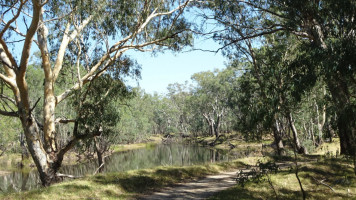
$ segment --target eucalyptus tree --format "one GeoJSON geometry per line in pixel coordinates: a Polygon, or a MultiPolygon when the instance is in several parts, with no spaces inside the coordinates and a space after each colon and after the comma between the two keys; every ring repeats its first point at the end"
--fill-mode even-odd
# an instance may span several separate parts
{"type": "Polygon", "coordinates": [[[213,72],[210,71],[197,73],[192,76],[193,83],[197,84],[193,89],[192,93],[192,97],[196,103],[196,107],[197,106],[200,113],[204,118],[208,126],[209,134],[218,138],[219,136],[219,130],[221,122],[226,115],[228,110],[227,101],[228,100],[227,95],[230,91],[231,87],[231,80],[233,71],[227,69],[222,71],[216,70],[213,72]]]}
{"type": "Polygon", "coordinates": [[[117,138],[122,142],[140,142],[148,138],[152,134],[156,133],[157,128],[154,122],[154,117],[155,101],[152,95],[145,93],[145,91],[139,88],[133,88],[134,97],[133,97],[127,101],[121,101],[117,102],[119,106],[117,108],[120,115],[120,120],[116,126],[116,129],[121,137],[117,138]]]}
{"type": "MultiPolygon", "coordinates": [[[[303,90],[300,89],[306,90],[310,83],[314,81],[313,71],[307,70],[303,73],[310,73],[309,80],[303,79],[309,76],[305,76],[295,75],[298,74],[291,64],[295,56],[298,56],[298,43],[291,37],[286,37],[282,35],[270,37],[266,36],[266,40],[260,48],[250,48],[246,51],[250,57],[241,58],[234,63],[235,68],[241,68],[244,72],[241,77],[237,77],[237,83],[229,101],[232,108],[237,107],[239,118],[239,128],[244,132],[250,133],[252,129],[260,135],[265,132],[272,132],[277,146],[277,150],[280,155],[283,151],[283,145],[282,140],[286,133],[287,129],[292,130],[294,143],[299,153],[306,153],[306,149],[301,144],[299,140],[298,133],[293,116],[298,109],[303,90]]],[[[251,43],[246,42],[248,47],[251,43]]]]}
{"type": "Polygon", "coordinates": [[[75,119],[73,131],[73,136],[88,135],[93,135],[94,137],[85,138],[83,144],[88,149],[93,149],[97,156],[99,168],[101,170],[104,164],[104,153],[109,151],[111,144],[116,142],[116,125],[120,118],[120,114],[118,110],[116,102],[119,101],[124,102],[133,97],[133,93],[124,83],[108,74],[103,74],[103,75],[95,79],[88,84],[83,86],[84,88],[78,90],[73,98],[73,106],[76,111],[77,115],[75,119]]]}
{"type": "Polygon", "coordinates": [[[124,1],[118,0],[76,1],[28,0],[1,0],[0,45],[1,72],[0,78],[13,91],[11,96],[1,96],[1,101],[6,101],[17,109],[12,111],[10,107],[0,108],[0,114],[19,118],[26,137],[27,145],[41,178],[42,184],[46,186],[58,180],[56,174],[61,165],[65,153],[72,148],[75,143],[84,138],[93,137],[93,134],[83,134],[77,135],[70,132],[71,138],[63,145],[58,147],[56,126],[63,122],[74,122],[74,119],[56,119],[56,107],[76,91],[111,69],[118,73],[127,60],[123,55],[129,50],[134,49],[141,51],[157,51],[166,49],[179,50],[186,45],[190,44],[191,36],[187,31],[189,24],[182,16],[183,11],[189,6],[191,0],[178,0],[162,1],[154,0],[124,1]],[[30,102],[29,86],[27,80],[26,74],[29,64],[29,59],[32,53],[34,44],[41,52],[40,63],[44,74],[43,93],[43,109],[42,120],[37,117],[33,111],[38,101],[30,102]],[[57,86],[59,77],[71,75],[62,73],[64,68],[72,68],[76,82],[64,89],[59,90],[57,86]]]}
{"type": "Polygon", "coordinates": [[[297,37],[301,42],[301,50],[302,54],[295,58],[295,63],[301,68],[307,68],[311,67],[320,69],[319,77],[323,78],[328,88],[331,93],[337,116],[337,124],[341,147],[341,153],[345,154],[356,155],[356,124],[355,113],[356,101],[354,94],[356,86],[355,77],[356,73],[354,65],[356,56],[353,50],[356,45],[355,25],[356,5],[353,0],[347,0],[335,3],[335,1],[329,0],[315,0],[306,2],[302,1],[285,0],[269,1],[264,0],[254,1],[218,1],[207,1],[201,4],[204,8],[210,8],[213,12],[213,16],[208,16],[209,12],[204,12],[203,15],[206,19],[212,19],[224,28],[219,31],[215,31],[213,37],[221,42],[226,52],[238,52],[239,55],[244,54],[246,48],[245,41],[253,41],[249,44],[259,45],[266,35],[273,35],[277,33],[291,34],[297,37]]]}
{"type": "Polygon", "coordinates": [[[172,102],[173,106],[177,112],[177,116],[178,120],[177,129],[184,135],[188,135],[190,131],[190,127],[191,119],[193,115],[192,110],[189,109],[188,104],[188,99],[191,95],[188,86],[187,81],[185,84],[181,84],[177,83],[171,84],[167,87],[169,100],[172,102]]]}

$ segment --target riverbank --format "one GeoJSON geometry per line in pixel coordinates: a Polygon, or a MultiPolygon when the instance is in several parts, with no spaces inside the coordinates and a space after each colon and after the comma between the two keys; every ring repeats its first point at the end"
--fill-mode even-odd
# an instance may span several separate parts
{"type": "MultiPolygon", "coordinates": [[[[274,199],[276,192],[279,199],[292,199],[301,198],[301,194],[295,172],[294,156],[275,157],[263,156],[257,157],[248,157],[228,162],[180,167],[170,167],[164,166],[151,169],[139,170],[101,174],[68,181],[52,185],[51,187],[38,189],[25,192],[6,194],[0,195],[0,199],[133,199],[144,196],[149,197],[153,192],[158,190],[163,191],[176,190],[178,184],[184,187],[188,185],[204,184],[210,187],[217,181],[216,185],[223,180],[213,178],[208,180],[209,184],[199,180],[209,179],[208,175],[224,175],[226,171],[234,172],[238,172],[242,169],[252,170],[249,166],[256,166],[260,162],[273,162],[287,166],[279,170],[277,174],[269,174],[270,182],[264,177],[259,181],[246,181],[244,187],[238,184],[211,197],[213,199],[274,199]]],[[[335,199],[356,198],[356,184],[352,161],[336,154],[338,139],[332,143],[325,143],[318,149],[314,155],[304,156],[298,156],[298,166],[299,176],[308,197],[315,199],[335,199]]],[[[192,192],[198,194],[206,189],[200,188],[192,192]]],[[[119,149],[128,149],[127,145],[119,149]]],[[[172,192],[175,196],[180,194],[172,192]]],[[[233,176],[227,177],[231,180],[233,176]]]]}
{"type": "Polygon", "coordinates": [[[215,136],[201,136],[194,138],[186,138],[183,140],[187,143],[192,143],[196,144],[213,149],[222,151],[227,152],[231,154],[241,153],[243,151],[247,151],[254,152],[254,156],[263,156],[263,154],[272,153],[275,151],[272,147],[273,139],[269,137],[265,137],[258,141],[250,141],[246,142],[240,133],[227,133],[221,134],[217,140],[215,136]]]}
{"type": "MultiPolygon", "coordinates": [[[[252,157],[240,159],[230,162],[226,162],[215,164],[198,165],[181,167],[159,167],[152,169],[138,170],[101,174],[56,184],[49,187],[25,192],[0,195],[0,199],[114,199],[134,199],[144,197],[149,199],[152,193],[158,190],[162,191],[166,194],[174,194],[178,199],[177,187],[191,185],[195,185],[200,183],[204,184],[210,188],[213,184],[217,184],[224,180],[217,178],[205,177],[209,175],[224,175],[226,171],[235,172],[239,173],[241,169],[252,169],[248,166],[255,166],[260,162],[275,162],[281,165],[285,165],[276,174],[272,173],[269,174],[270,183],[265,175],[259,181],[253,180],[246,181],[243,187],[237,183],[230,188],[213,195],[210,199],[214,200],[231,199],[275,199],[277,194],[279,199],[300,199],[302,195],[295,174],[296,169],[293,157],[274,158],[270,157],[252,157]],[[204,179],[210,179],[208,185],[204,179]]],[[[352,161],[342,157],[335,157],[323,155],[298,156],[298,174],[308,199],[352,199],[356,198],[356,184],[355,175],[353,174],[352,161]]],[[[197,193],[206,191],[202,185],[202,188],[190,192],[197,193]]],[[[235,176],[229,175],[229,180],[235,176]]]]}
{"type": "MultiPolygon", "coordinates": [[[[354,170],[353,159],[351,158],[339,155],[339,139],[336,137],[332,143],[324,143],[319,147],[310,155],[303,156],[299,155],[297,157],[298,174],[307,199],[356,199],[356,176],[354,170]]],[[[301,199],[303,195],[298,181],[296,175],[296,164],[293,156],[278,158],[276,156],[276,162],[287,162],[291,163],[291,168],[282,169],[275,173],[271,173],[260,180],[249,179],[244,185],[238,184],[226,190],[217,193],[208,199],[210,200],[241,199],[301,199]]]]}
{"type": "MultiPolygon", "coordinates": [[[[22,161],[23,168],[20,167],[21,163],[21,154],[17,153],[10,153],[4,155],[0,157],[0,176],[11,173],[11,171],[15,171],[22,170],[29,171],[35,169],[34,163],[31,157],[22,161]]],[[[110,154],[112,153],[121,152],[138,149],[145,148],[150,146],[154,146],[161,143],[163,137],[157,136],[152,136],[143,142],[128,144],[122,144],[112,145],[109,152],[110,154]]],[[[63,165],[74,165],[79,163],[77,162],[84,163],[90,160],[84,156],[80,156],[76,153],[70,150],[65,156],[63,160],[63,165]]],[[[95,157],[94,157],[90,159],[95,159],[95,157]]]]}
{"type": "MultiPolygon", "coordinates": [[[[321,159],[314,157],[319,160],[305,163],[299,163],[298,168],[298,177],[299,177],[307,199],[356,199],[356,182],[352,167],[352,161],[341,158],[335,158],[321,159]]],[[[296,169],[294,165],[291,169],[287,169],[281,170],[275,174],[273,173],[266,176],[259,180],[251,180],[244,184],[244,186],[238,184],[226,190],[217,193],[208,199],[211,200],[219,200],[250,199],[302,199],[303,194],[295,174],[296,169]]]]}
{"type": "Polygon", "coordinates": [[[56,184],[49,187],[25,192],[6,194],[0,195],[0,198],[5,199],[130,199],[135,198],[142,194],[146,194],[160,188],[182,182],[188,182],[192,180],[197,179],[213,174],[218,174],[223,171],[245,167],[247,164],[255,162],[257,158],[244,158],[231,162],[227,162],[215,164],[178,167],[158,167],[153,169],[137,170],[123,172],[100,174],[83,178],[56,184]]]}

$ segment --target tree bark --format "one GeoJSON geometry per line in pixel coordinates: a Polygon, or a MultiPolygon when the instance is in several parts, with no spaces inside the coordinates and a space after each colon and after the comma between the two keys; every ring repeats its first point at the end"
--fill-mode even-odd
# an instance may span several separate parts
{"type": "Polygon", "coordinates": [[[208,123],[209,133],[210,136],[214,136],[215,135],[214,132],[214,121],[207,115],[209,114],[203,114],[204,117],[207,123],[208,123]]]}
{"type": "Polygon", "coordinates": [[[349,155],[353,156],[356,152],[356,115],[354,105],[351,105],[349,98],[350,98],[350,94],[348,92],[348,87],[346,83],[340,79],[336,80],[331,80],[328,85],[333,98],[334,103],[338,108],[337,117],[336,122],[337,120],[338,133],[340,140],[340,153],[345,155],[349,155]]]}
{"type": "MultiPolygon", "coordinates": [[[[322,132],[326,119],[326,107],[324,104],[321,111],[322,112],[321,115],[322,119],[320,121],[320,113],[318,104],[315,102],[316,109],[317,113],[318,129],[318,145],[321,145],[323,142],[323,132],[322,132]]],[[[323,92],[324,96],[326,95],[326,91],[324,87],[323,89],[323,92]]]]}
{"type": "Polygon", "coordinates": [[[103,167],[105,162],[104,161],[103,152],[102,148],[101,148],[97,137],[94,138],[94,143],[96,154],[97,152],[98,166],[99,166],[98,170],[100,173],[103,172],[104,167],[103,169],[103,167]]]}
{"type": "Polygon", "coordinates": [[[292,115],[290,112],[288,115],[288,119],[291,130],[292,130],[293,136],[295,147],[298,153],[301,154],[308,154],[307,149],[305,147],[301,146],[298,136],[298,133],[293,120],[292,115]]]}
{"type": "MultiPolygon", "coordinates": [[[[332,95],[333,100],[338,109],[337,118],[337,123],[340,140],[340,144],[341,154],[344,154],[354,156],[356,155],[356,120],[356,115],[355,108],[352,109],[352,106],[350,102],[350,95],[349,91],[350,85],[345,80],[338,72],[326,78],[328,78],[326,82],[330,91],[332,95]]],[[[313,31],[311,33],[316,43],[320,48],[324,50],[329,50],[325,42],[322,28],[314,18],[311,25],[313,31]]],[[[346,68],[350,66],[339,66],[346,68]]]]}
{"type": "Polygon", "coordinates": [[[284,147],[282,137],[282,133],[281,128],[279,124],[278,120],[275,120],[275,123],[273,127],[272,126],[273,130],[274,142],[275,142],[277,150],[277,154],[279,155],[283,155],[284,153],[284,147]]]}
{"type": "Polygon", "coordinates": [[[30,116],[27,117],[22,115],[21,118],[22,125],[25,132],[26,140],[28,147],[29,151],[38,170],[41,181],[43,186],[48,186],[53,183],[58,181],[56,174],[58,170],[60,165],[59,166],[52,160],[43,147],[40,135],[40,131],[34,117],[30,116]]]}
{"type": "Polygon", "coordinates": [[[217,139],[219,136],[219,132],[220,124],[221,116],[219,115],[217,119],[216,123],[212,124],[214,125],[214,134],[217,139]]]}
{"type": "Polygon", "coordinates": [[[24,160],[28,159],[30,155],[29,154],[27,149],[25,145],[25,137],[23,132],[22,131],[20,135],[20,139],[21,155],[21,167],[22,169],[24,167],[24,163],[23,165],[24,160]]]}

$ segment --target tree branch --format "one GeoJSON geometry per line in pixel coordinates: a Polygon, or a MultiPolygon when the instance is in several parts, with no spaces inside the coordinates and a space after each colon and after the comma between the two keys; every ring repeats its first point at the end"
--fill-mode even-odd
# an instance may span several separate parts
{"type": "Polygon", "coordinates": [[[0,79],[1,79],[11,86],[14,87],[16,87],[16,82],[12,79],[11,79],[8,77],[0,73],[0,79]]]}
{"type": "Polygon", "coordinates": [[[3,29],[1,30],[0,34],[0,38],[3,38],[3,35],[14,21],[18,18],[21,12],[22,8],[27,1],[27,0],[22,1],[22,0],[21,1],[20,5],[16,14],[11,20],[7,22],[3,29]]]}
{"type": "Polygon", "coordinates": [[[247,39],[251,39],[262,36],[271,34],[275,33],[279,31],[286,30],[286,29],[282,27],[283,28],[279,28],[267,31],[264,31],[256,34],[244,36],[237,39],[235,39],[216,50],[216,52],[218,52],[223,49],[226,48],[226,47],[239,42],[247,39]]]}
{"type": "Polygon", "coordinates": [[[0,58],[2,63],[5,64],[5,70],[7,73],[9,72],[6,68],[11,69],[13,70],[16,66],[17,68],[17,64],[14,58],[10,52],[3,38],[0,38],[0,58]]]}
{"type": "Polygon", "coordinates": [[[29,59],[31,47],[33,39],[34,36],[37,30],[38,25],[40,18],[41,10],[40,1],[38,0],[33,0],[33,16],[30,27],[29,28],[27,32],[25,41],[23,47],[19,69],[18,74],[18,79],[24,79],[26,70],[27,70],[28,61],[29,59]]]}
{"type": "Polygon", "coordinates": [[[9,101],[16,106],[17,106],[16,101],[13,99],[3,94],[0,94],[0,98],[3,99],[5,99],[9,101]]]}
{"type": "Polygon", "coordinates": [[[70,123],[74,123],[77,121],[75,119],[71,119],[57,118],[55,121],[55,123],[61,123],[65,124],[70,123]]]}
{"type": "Polygon", "coordinates": [[[58,152],[57,157],[58,160],[62,161],[65,154],[67,152],[80,140],[81,140],[92,137],[97,136],[98,136],[102,133],[99,131],[94,134],[89,134],[77,135],[77,133],[75,133],[77,129],[78,123],[78,121],[76,121],[75,124],[75,126],[73,134],[74,135],[70,141],[58,152]]]}
{"type": "Polygon", "coordinates": [[[69,35],[70,24],[68,23],[65,30],[60,47],[58,53],[56,61],[53,69],[54,81],[56,80],[58,76],[63,64],[63,60],[68,44],[85,28],[93,18],[93,15],[90,15],[89,17],[82,22],[82,24],[69,35]]]}
{"type": "MultiPolygon", "coordinates": [[[[119,57],[125,52],[130,49],[136,49],[143,50],[142,47],[153,45],[173,37],[186,30],[180,31],[159,39],[151,41],[141,44],[133,45],[129,45],[123,46],[127,41],[133,38],[138,34],[142,32],[143,30],[149,23],[155,17],[163,15],[169,15],[180,9],[185,7],[193,0],[188,0],[182,4],[168,12],[160,13],[156,13],[157,9],[156,9],[148,16],[143,24],[138,28],[136,32],[117,42],[113,45],[107,53],[103,55],[99,61],[92,67],[88,73],[81,78],[81,81],[83,85],[90,81],[90,79],[98,69],[100,67],[104,64],[103,68],[107,68],[111,63],[119,57]],[[109,55],[115,53],[115,55],[111,56],[109,55]]],[[[61,49],[63,44],[63,54],[59,52],[57,58],[58,64],[56,63],[54,70],[54,76],[57,76],[62,64],[61,65],[62,59],[59,57],[63,58],[65,48],[67,44],[65,44],[69,41],[69,37],[65,35],[62,42],[61,49]]],[[[56,97],[56,103],[59,103],[70,95],[71,92],[80,88],[81,84],[80,82],[72,86],[72,87],[56,97]]],[[[100,75],[101,73],[95,73],[100,75]]]]}
{"type": "Polygon", "coordinates": [[[33,107],[30,109],[30,113],[34,110],[41,98],[42,97],[38,98],[38,99],[35,103],[33,107]]]}
{"type": "Polygon", "coordinates": [[[320,181],[315,178],[316,177],[311,176],[317,183],[323,185],[327,187],[334,192],[336,191],[332,188],[332,187],[327,184],[323,183],[324,180],[322,180],[320,181]]]}
{"type": "Polygon", "coordinates": [[[19,116],[18,112],[10,112],[4,111],[0,109],[0,115],[2,115],[12,117],[19,117],[19,116]]]}

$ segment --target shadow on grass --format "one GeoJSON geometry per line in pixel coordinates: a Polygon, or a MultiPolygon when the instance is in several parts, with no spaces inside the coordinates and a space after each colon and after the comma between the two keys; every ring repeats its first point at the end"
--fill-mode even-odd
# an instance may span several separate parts
{"type": "Polygon", "coordinates": [[[202,166],[180,167],[174,167],[160,168],[152,171],[148,170],[142,170],[136,171],[130,174],[128,173],[111,173],[100,175],[95,176],[90,179],[97,184],[107,185],[112,184],[116,185],[121,188],[126,192],[133,193],[143,193],[167,186],[170,186],[179,182],[186,182],[197,178],[201,178],[211,174],[219,173],[219,170],[225,170],[240,167],[245,165],[239,162],[234,162],[230,163],[221,163],[214,166],[208,165],[202,166]]]}
{"type": "Polygon", "coordinates": [[[68,192],[82,190],[90,190],[90,187],[86,185],[75,185],[71,184],[69,185],[64,185],[63,188],[68,192]]]}
{"type": "Polygon", "coordinates": [[[150,177],[146,176],[130,176],[132,177],[122,178],[118,179],[118,183],[122,188],[123,189],[128,192],[134,192],[141,193],[153,188],[160,186],[162,183],[150,177]]]}
{"type": "Polygon", "coordinates": [[[127,192],[134,193],[141,193],[158,188],[170,185],[185,180],[190,180],[196,177],[201,177],[209,174],[213,172],[206,169],[201,169],[195,168],[191,169],[178,168],[174,169],[157,169],[156,171],[149,173],[150,172],[140,171],[136,173],[138,174],[130,175],[122,173],[118,174],[112,174],[100,175],[93,177],[93,181],[99,184],[113,184],[117,185],[127,192]]]}
{"type": "Polygon", "coordinates": [[[260,191],[258,192],[250,191],[246,188],[238,186],[236,186],[231,188],[220,192],[209,198],[209,200],[232,200],[257,199],[272,199],[275,197],[271,196],[271,193],[267,191],[260,191]]]}

